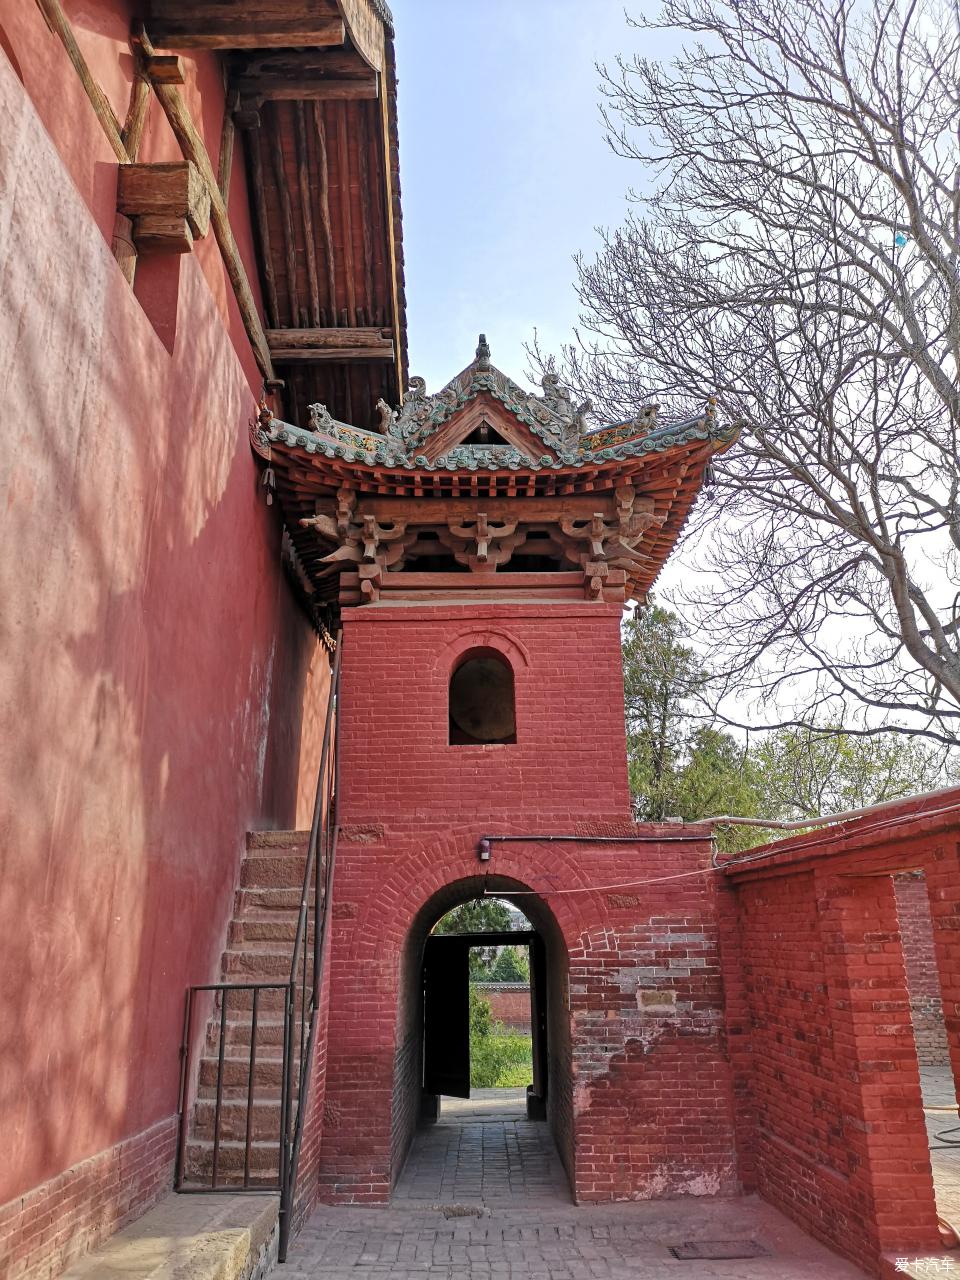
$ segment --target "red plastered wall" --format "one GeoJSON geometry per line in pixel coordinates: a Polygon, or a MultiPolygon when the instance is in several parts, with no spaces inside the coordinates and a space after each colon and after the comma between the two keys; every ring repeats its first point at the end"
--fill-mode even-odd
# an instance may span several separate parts
{"type": "Polygon", "coordinates": [[[333,933],[325,1124],[320,1173],[321,1197],[335,1201],[384,1201],[402,1162],[418,1087],[415,987],[422,941],[435,919],[458,900],[491,886],[515,896],[547,943],[551,1073],[548,1113],[577,1197],[589,1201],[733,1191],[736,1185],[730,1081],[725,1058],[714,877],[708,872],[709,842],[704,831],[632,826],[627,788],[618,608],[605,605],[367,606],[345,612],[341,681],[341,827],[333,933]],[[479,647],[494,647],[512,663],[516,683],[517,743],[503,746],[448,746],[447,681],[460,653],[479,647]],[[498,832],[534,836],[520,843],[493,844],[489,862],[478,861],[479,839],[498,832]],[[600,887],[691,871],[690,879],[626,891],[600,887]],[[590,835],[640,833],[644,843],[591,844],[590,835]],[[537,833],[581,833],[583,843],[537,843],[537,833]]]}
{"type": "MultiPolygon", "coordinates": [[[[157,1162],[129,1214],[171,1184],[168,1156],[148,1137],[175,1115],[184,988],[216,977],[246,829],[295,824],[299,778],[315,772],[319,741],[304,695],[323,699],[327,668],[281,574],[277,514],[264,506],[247,434],[261,386],[212,235],[188,255],[153,264],[171,276],[174,326],[164,341],[110,253],[117,164],[62,46],[32,3],[0,0],[0,266],[4,303],[0,316],[0,363],[11,425],[0,480],[0,652],[0,926],[5,948],[0,974],[0,1101],[5,1121],[0,1214],[9,1223],[53,1180],[66,1180],[79,1203],[50,1200],[82,1225],[87,1162],[110,1171],[116,1151],[146,1150],[157,1162]]],[[[130,4],[66,5],[91,69],[123,120],[131,76],[130,4]]],[[[214,55],[186,55],[185,97],[214,155],[218,149],[224,87],[214,55]]],[[[173,139],[154,102],[144,142],[145,158],[168,158],[173,139]]],[[[234,230],[254,271],[239,148],[234,230]]]]}

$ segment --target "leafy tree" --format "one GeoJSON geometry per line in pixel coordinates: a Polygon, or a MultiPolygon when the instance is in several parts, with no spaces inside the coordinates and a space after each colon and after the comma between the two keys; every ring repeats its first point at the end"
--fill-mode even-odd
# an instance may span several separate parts
{"type": "Polygon", "coordinates": [[[673,805],[677,772],[685,754],[691,730],[689,700],[702,686],[707,676],[684,635],[678,615],[653,604],[624,625],[622,643],[630,784],[639,816],[652,821],[677,813],[673,805]]]}
{"type": "Polygon", "coordinates": [[[490,980],[500,982],[525,982],[529,981],[530,974],[528,954],[526,948],[511,946],[506,946],[501,948],[490,970],[490,980]]]}
{"type": "Polygon", "coordinates": [[[699,414],[714,395],[721,420],[742,424],[740,441],[714,461],[715,485],[691,525],[705,575],[688,574],[679,595],[714,657],[715,700],[730,692],[763,708],[769,726],[835,723],[853,732],[914,731],[952,746],[960,729],[960,197],[956,147],[960,117],[960,22],[948,0],[735,0],[665,0],[659,20],[636,26],[671,28],[689,41],[670,65],[637,56],[605,75],[606,113],[612,147],[653,177],[654,192],[621,228],[607,233],[596,260],[579,262],[581,326],[559,372],[579,396],[590,396],[604,422],[632,417],[649,400],[671,402],[679,414],[699,414]]]}
{"type": "MultiPolygon", "coordinates": [[[[477,898],[464,903],[448,912],[434,927],[433,932],[439,934],[466,934],[484,932],[500,932],[512,929],[512,919],[506,903],[493,898],[477,898]]],[[[482,980],[488,977],[490,967],[496,955],[497,948],[480,946],[470,949],[469,968],[471,980],[482,980]]]]}
{"type": "MultiPolygon", "coordinates": [[[[702,718],[703,710],[696,697],[707,678],[677,615],[654,605],[647,615],[625,625],[623,639],[629,774],[637,819],[655,821],[671,815],[691,821],[722,814],[777,820],[794,820],[861,807],[935,788],[958,774],[957,763],[940,747],[894,733],[865,738],[828,726],[770,731],[745,744],[702,718]]],[[[727,853],[750,847],[777,835],[773,829],[729,826],[717,830],[717,845],[727,853]]]]}
{"type": "Polygon", "coordinates": [[[943,752],[916,739],[912,740],[893,734],[866,738],[822,731],[785,729],[767,734],[750,755],[763,797],[764,815],[791,820],[864,807],[945,785],[955,767],[945,763],[943,752]]]}

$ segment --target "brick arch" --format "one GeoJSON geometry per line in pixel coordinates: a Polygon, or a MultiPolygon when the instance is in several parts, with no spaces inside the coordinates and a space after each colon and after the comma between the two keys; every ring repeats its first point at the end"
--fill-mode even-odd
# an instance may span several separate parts
{"type": "Polygon", "coordinates": [[[462,831],[437,838],[421,850],[418,872],[411,874],[410,863],[381,886],[365,913],[362,948],[390,954],[396,967],[396,1034],[394,1038],[393,1098],[390,1126],[390,1168],[395,1181],[411,1143],[420,1109],[422,1016],[420,976],[425,940],[439,917],[488,888],[518,906],[544,941],[547,961],[548,1120],[572,1185],[573,1181],[573,1114],[572,1043],[568,996],[571,951],[580,950],[586,919],[595,918],[596,894],[588,892],[549,898],[549,890],[562,878],[564,888],[587,887],[579,871],[566,867],[558,872],[556,852],[543,845],[497,846],[491,871],[476,858],[476,833],[462,831]]]}
{"type": "Polygon", "coordinates": [[[507,659],[515,671],[519,668],[528,668],[530,664],[529,650],[519,638],[500,628],[480,629],[473,627],[450,641],[436,652],[432,666],[435,672],[451,673],[462,655],[473,649],[491,649],[507,659]]]}
{"type": "MultiPolygon", "coordinates": [[[[557,853],[531,833],[529,843],[495,845],[491,863],[479,863],[477,829],[465,827],[458,831],[449,829],[398,865],[370,896],[362,912],[364,927],[354,931],[350,956],[358,960],[402,948],[417,917],[433,897],[456,882],[469,880],[475,876],[512,880],[516,890],[534,893],[548,909],[569,952],[581,948],[587,921],[593,923],[604,908],[604,893],[593,890],[581,867],[570,861],[560,867],[557,853]],[[551,895],[556,890],[584,889],[583,893],[551,895]]],[[[516,904],[527,914],[523,897],[516,904]]]]}

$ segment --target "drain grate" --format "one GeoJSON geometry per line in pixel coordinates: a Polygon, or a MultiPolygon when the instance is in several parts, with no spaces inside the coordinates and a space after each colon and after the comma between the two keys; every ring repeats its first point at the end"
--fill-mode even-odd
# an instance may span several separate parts
{"type": "Polygon", "coordinates": [[[705,1240],[703,1241],[689,1241],[673,1246],[669,1246],[669,1252],[678,1260],[717,1260],[744,1259],[768,1256],[769,1251],[755,1240],[705,1240]]]}

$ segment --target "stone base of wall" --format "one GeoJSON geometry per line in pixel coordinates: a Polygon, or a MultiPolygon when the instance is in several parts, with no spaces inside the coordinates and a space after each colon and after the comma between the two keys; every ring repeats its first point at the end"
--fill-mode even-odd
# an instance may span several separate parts
{"type": "Polygon", "coordinates": [[[172,1185],[178,1123],[175,1115],[74,1166],[0,1208],[0,1279],[5,1280],[51,1280],[78,1259],[150,1208],[172,1185]]]}

